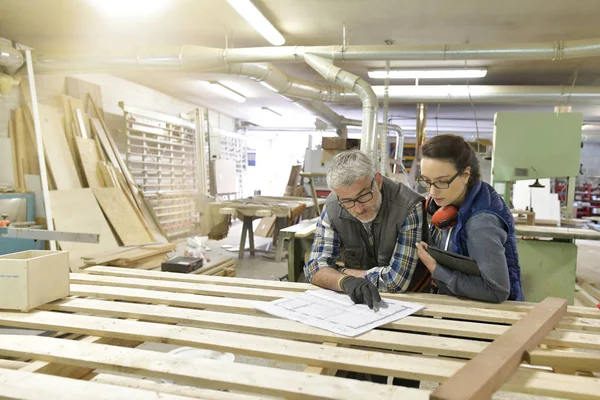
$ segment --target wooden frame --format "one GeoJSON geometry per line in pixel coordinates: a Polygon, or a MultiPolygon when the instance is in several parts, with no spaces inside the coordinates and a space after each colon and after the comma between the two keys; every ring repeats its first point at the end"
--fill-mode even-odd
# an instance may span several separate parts
{"type": "MultiPolygon", "coordinates": [[[[83,274],[71,274],[71,297],[42,306],[30,313],[0,312],[0,325],[56,331],[55,337],[4,336],[0,344],[0,356],[35,361],[15,372],[0,368],[0,397],[25,392],[31,398],[49,398],[57,386],[66,391],[106,389],[105,398],[126,397],[134,387],[144,399],[148,391],[156,391],[168,398],[201,398],[246,399],[272,395],[290,398],[352,399],[377,398],[428,399],[428,390],[397,387],[316,374],[328,370],[342,370],[439,382],[447,380],[533,308],[534,304],[509,302],[499,305],[469,301],[437,295],[415,294],[385,295],[391,298],[422,303],[427,307],[419,313],[354,338],[345,337],[291,321],[271,317],[254,310],[256,304],[314,288],[308,284],[168,273],[107,267],[91,267],[83,274]],[[151,342],[203,348],[270,360],[268,367],[197,359],[131,348],[142,342],[151,342]],[[170,379],[174,384],[168,385],[139,380],[146,377],[170,379]],[[20,383],[8,379],[13,375],[27,380],[27,387],[14,388],[20,383]],[[296,370],[288,370],[273,363],[282,361],[296,365],[296,370]],[[129,372],[138,378],[114,377],[110,372],[129,372]],[[96,376],[98,367],[107,372],[96,376]],[[229,394],[214,389],[229,389],[229,394]]],[[[514,392],[575,399],[594,399],[600,392],[600,380],[588,376],[600,370],[600,356],[594,352],[564,350],[600,350],[600,311],[591,308],[568,307],[566,315],[543,339],[540,346],[527,353],[528,365],[522,364],[509,378],[501,389],[514,392]]]]}

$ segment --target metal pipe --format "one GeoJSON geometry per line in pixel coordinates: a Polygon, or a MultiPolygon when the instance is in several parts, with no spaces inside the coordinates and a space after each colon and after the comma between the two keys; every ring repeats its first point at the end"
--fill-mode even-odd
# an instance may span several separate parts
{"type": "Polygon", "coordinates": [[[149,48],[118,53],[102,52],[91,53],[68,59],[62,54],[54,55],[50,54],[43,58],[39,58],[37,67],[41,70],[108,70],[137,68],[158,69],[188,69],[199,70],[220,67],[232,63],[283,62],[301,62],[309,54],[335,61],[382,60],[493,60],[503,59],[524,60],[557,60],[600,56],[600,38],[569,41],[541,42],[514,44],[468,44],[415,46],[395,45],[373,45],[293,46],[222,49],[191,45],[179,47],[149,48]]]}
{"type": "Polygon", "coordinates": [[[269,63],[243,63],[241,64],[231,64],[226,67],[213,72],[217,72],[222,71],[232,75],[248,77],[262,83],[270,89],[275,91],[283,95],[301,98],[311,99],[328,102],[337,102],[343,99],[344,90],[338,86],[334,85],[321,85],[305,80],[289,76],[273,65],[269,63]]]}
{"type": "Polygon", "coordinates": [[[375,164],[378,159],[375,144],[377,121],[377,99],[369,84],[361,78],[337,67],[333,65],[331,61],[325,59],[311,54],[305,54],[305,61],[321,75],[330,82],[336,83],[356,93],[360,97],[363,107],[361,150],[365,151],[372,154],[375,164]]]}
{"type": "MultiPolygon", "coordinates": [[[[41,126],[37,95],[36,86],[33,68],[33,64],[30,50],[26,50],[25,54],[30,96],[31,104],[31,112],[33,121],[37,153],[39,164],[42,193],[46,217],[47,230],[51,232],[55,230],[52,210],[50,206],[50,197],[48,189],[48,177],[46,167],[41,126]]],[[[50,250],[55,251],[57,248],[55,240],[50,240],[49,243],[50,250]]]]}
{"type": "Polygon", "coordinates": [[[22,53],[18,50],[10,46],[6,45],[0,44],[0,67],[4,68],[7,74],[12,75],[18,71],[24,63],[24,58],[22,53]]]}
{"type": "MultiPolygon", "coordinates": [[[[554,105],[566,102],[570,104],[600,102],[600,86],[589,87],[553,86],[514,86],[460,85],[427,85],[423,86],[395,85],[389,87],[389,95],[394,103],[447,103],[470,102],[471,98],[473,102],[498,103],[529,103],[554,105]]],[[[347,93],[343,95],[345,103],[360,101],[354,93],[347,93]]],[[[384,86],[373,86],[373,90],[380,99],[384,94],[384,86]]]]}

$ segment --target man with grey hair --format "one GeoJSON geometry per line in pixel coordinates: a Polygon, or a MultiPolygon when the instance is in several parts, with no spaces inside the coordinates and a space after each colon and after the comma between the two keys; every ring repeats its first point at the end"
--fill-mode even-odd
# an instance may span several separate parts
{"type": "Polygon", "coordinates": [[[307,281],[324,288],[346,292],[355,303],[365,303],[372,309],[380,299],[379,292],[419,292],[429,289],[431,276],[424,264],[418,259],[416,244],[423,240],[423,231],[425,219],[422,196],[400,183],[395,182],[377,172],[371,159],[363,152],[355,150],[338,153],[332,160],[327,173],[327,183],[332,192],[329,196],[322,214],[318,221],[309,261],[303,268],[307,281]],[[345,265],[339,269],[335,263],[340,257],[345,265]]]}

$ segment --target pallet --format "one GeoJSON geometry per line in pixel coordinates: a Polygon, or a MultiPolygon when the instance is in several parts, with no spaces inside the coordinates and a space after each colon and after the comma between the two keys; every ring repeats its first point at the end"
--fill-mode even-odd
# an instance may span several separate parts
{"type": "MultiPolygon", "coordinates": [[[[30,313],[0,312],[0,325],[56,331],[55,337],[18,336],[4,335],[0,344],[0,356],[11,357],[19,361],[34,360],[31,364],[16,370],[7,369],[0,363],[0,396],[37,399],[58,398],[152,398],[191,398],[249,399],[270,396],[290,398],[352,399],[429,399],[428,390],[398,387],[317,374],[328,371],[342,370],[439,382],[446,381],[533,308],[536,304],[508,302],[498,305],[427,294],[398,294],[385,297],[422,303],[427,307],[419,313],[354,338],[345,337],[291,321],[270,317],[255,310],[254,305],[315,288],[305,284],[93,266],[78,274],[71,274],[71,297],[41,307],[30,313]],[[133,348],[143,341],[195,347],[296,364],[303,372],[263,366],[198,359],[133,348]],[[160,384],[143,378],[171,380],[175,384],[160,384]],[[122,377],[113,373],[128,373],[134,376],[122,377]],[[224,388],[231,392],[216,392],[224,388]]],[[[600,356],[594,352],[600,350],[600,310],[582,307],[568,307],[566,314],[535,350],[528,352],[529,365],[523,364],[508,378],[501,390],[513,392],[573,399],[595,399],[600,391],[600,380],[586,375],[600,372],[600,356]]]]}

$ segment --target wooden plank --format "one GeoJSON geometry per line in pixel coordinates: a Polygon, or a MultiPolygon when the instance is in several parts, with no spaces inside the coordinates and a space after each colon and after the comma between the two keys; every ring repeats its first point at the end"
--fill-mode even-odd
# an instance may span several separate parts
{"type": "Polygon", "coordinates": [[[16,174],[14,169],[13,169],[12,142],[10,138],[0,137],[0,183],[5,184],[10,187],[15,188],[17,187],[18,183],[16,180],[16,174]]]}
{"type": "Polygon", "coordinates": [[[522,319],[513,325],[510,329],[488,346],[450,378],[432,392],[431,399],[437,400],[482,399],[488,399],[505,383],[522,362],[525,352],[533,350],[549,332],[553,330],[556,325],[566,313],[567,307],[567,300],[555,298],[547,298],[522,319]]]}
{"type": "Polygon", "coordinates": [[[97,168],[100,173],[104,187],[120,187],[116,174],[113,167],[109,164],[102,161],[98,163],[97,168]]]}
{"type": "MultiPolygon", "coordinates": [[[[285,296],[281,291],[290,290],[286,295],[292,294],[297,291],[288,289],[290,285],[296,285],[304,290],[314,289],[315,287],[309,284],[289,283],[237,278],[224,280],[217,277],[200,276],[181,274],[171,274],[153,271],[129,271],[105,267],[93,267],[85,271],[95,274],[101,271],[109,272],[110,276],[133,277],[144,279],[157,274],[163,278],[160,280],[187,283],[213,284],[222,280],[224,284],[220,286],[220,293],[229,296],[239,296],[241,288],[268,289],[262,291],[263,295],[259,297],[253,297],[254,291],[244,293],[246,298],[264,300],[275,300],[285,296]],[[230,293],[228,286],[240,286],[230,293]],[[177,279],[173,279],[173,275],[182,275],[177,279]]],[[[444,296],[429,296],[415,295],[411,297],[403,297],[399,300],[418,302],[427,304],[427,308],[417,314],[425,316],[443,318],[452,318],[461,320],[507,324],[511,324],[520,320],[528,308],[523,306],[524,312],[509,311],[497,308],[488,309],[478,308],[487,305],[487,303],[459,300],[463,305],[462,307],[431,302],[437,297],[441,297],[437,300],[445,304],[444,296]]],[[[565,317],[558,327],[565,329],[600,332],[600,319],[585,319],[574,317],[565,317]]],[[[383,294],[383,297],[394,298],[398,295],[383,294]]],[[[137,281],[135,287],[141,287],[141,281],[137,281]]],[[[170,290],[177,290],[177,285],[170,287],[170,290]]],[[[191,287],[185,285],[181,288],[187,289],[191,287]]],[[[600,314],[594,310],[596,318],[600,314]]]]}
{"type": "MultiPolygon", "coordinates": [[[[46,310],[77,312],[101,316],[134,318],[163,323],[184,323],[185,325],[299,340],[317,342],[327,342],[402,351],[427,353],[466,358],[471,358],[485,347],[487,343],[478,341],[450,338],[425,336],[385,330],[373,330],[355,338],[348,338],[292,321],[252,315],[229,314],[221,312],[193,310],[175,307],[164,308],[146,304],[127,304],[88,299],[67,299],[40,307],[46,310]]],[[[451,325],[457,321],[438,320],[434,321],[428,318],[409,317],[384,326],[385,329],[434,333],[459,336],[469,329],[477,330],[481,324],[464,324],[463,329],[458,329],[451,325]],[[427,330],[412,329],[415,325],[419,326],[418,321],[422,321],[427,330]]],[[[597,335],[561,332],[556,331],[549,334],[542,342],[549,345],[577,347],[581,349],[600,350],[600,341],[597,335]]],[[[510,328],[498,326],[498,330],[486,339],[497,339],[510,328]]]]}
{"type": "Polygon", "coordinates": [[[165,282],[158,280],[153,280],[104,276],[76,273],[72,273],[70,276],[71,283],[114,286],[134,288],[142,288],[174,292],[200,294],[241,298],[255,300],[274,300],[288,295],[286,291],[268,290],[264,290],[249,288],[228,287],[225,293],[222,288],[216,286],[182,282],[165,282]]]}
{"type": "Polygon", "coordinates": [[[17,146],[17,141],[15,123],[11,118],[8,125],[9,138],[11,145],[11,155],[15,188],[17,192],[22,193],[25,189],[25,187],[22,161],[19,156],[19,152],[17,146]]]}
{"type": "Polygon", "coordinates": [[[75,137],[76,146],[76,150],[81,163],[87,184],[88,187],[93,188],[103,188],[104,184],[101,173],[98,169],[98,165],[100,161],[98,151],[95,140],[79,137],[75,137]]]}
{"type": "Polygon", "coordinates": [[[196,398],[216,400],[273,400],[270,398],[262,397],[230,392],[204,389],[195,387],[178,385],[167,383],[159,383],[151,380],[101,373],[91,379],[92,381],[114,385],[151,390],[158,392],[185,396],[189,398],[196,398]]]}
{"type": "Polygon", "coordinates": [[[17,142],[17,146],[24,174],[40,174],[39,164],[35,142],[35,134],[33,130],[33,123],[29,114],[26,114],[23,108],[19,107],[15,109],[15,125],[17,142]]]}
{"type": "Polygon", "coordinates": [[[259,366],[222,362],[205,359],[192,359],[188,357],[136,349],[127,349],[97,344],[81,343],[45,337],[5,335],[0,345],[0,352],[19,356],[26,355],[38,359],[54,361],[72,365],[87,366],[115,372],[123,372],[138,375],[171,380],[176,383],[197,385],[211,389],[227,389],[303,399],[351,399],[362,400],[368,395],[378,398],[428,399],[427,392],[414,389],[382,385],[354,380],[345,380],[259,366]]]}
{"type": "MultiPolygon", "coordinates": [[[[193,308],[200,308],[213,311],[248,314],[263,314],[254,309],[261,303],[256,301],[222,297],[221,298],[209,296],[138,289],[133,289],[105,286],[96,286],[71,284],[71,295],[138,302],[149,304],[164,304],[178,307],[193,308]]],[[[384,326],[385,329],[400,330],[456,336],[471,337],[481,339],[494,339],[504,333],[508,327],[504,325],[497,325],[451,320],[416,317],[411,316],[384,326]]],[[[584,333],[556,331],[550,333],[544,341],[545,344],[557,346],[574,346],[596,350],[600,350],[600,338],[596,335],[592,335],[584,333]]]]}
{"type": "Polygon", "coordinates": [[[575,239],[596,240],[600,240],[600,233],[590,229],[555,227],[540,226],[518,225],[514,227],[518,236],[528,236],[547,237],[563,239],[575,239]]]}
{"type": "MultiPolygon", "coordinates": [[[[117,337],[156,342],[166,342],[177,345],[197,347],[289,362],[344,369],[352,371],[414,379],[441,381],[451,376],[463,366],[463,362],[444,359],[375,352],[346,348],[333,348],[316,344],[228,332],[220,332],[197,328],[132,321],[127,321],[43,311],[35,311],[27,314],[0,312],[0,321],[5,325],[38,328],[42,326],[48,329],[117,337]]],[[[507,390],[548,396],[591,399],[600,391],[600,381],[577,376],[562,376],[558,382],[555,374],[524,369],[518,369],[502,389],[507,390]]],[[[4,339],[0,344],[0,354],[19,357],[25,355],[32,356],[36,349],[21,342],[12,343],[4,339]]],[[[52,361],[66,361],[67,353],[71,354],[70,343],[75,343],[72,351],[74,358],[90,353],[81,347],[82,343],[63,341],[57,358],[52,355],[52,361]]],[[[130,349],[119,349],[119,357],[109,357],[111,362],[96,368],[121,367],[119,360],[129,362],[134,358],[130,349]]],[[[237,364],[228,364],[227,376],[230,380],[239,374],[230,369],[237,364]]],[[[38,357],[48,353],[48,344],[40,344],[38,357]]],[[[201,373],[211,368],[196,366],[194,373],[201,373]]],[[[270,381],[277,381],[273,375],[276,370],[270,369],[270,381]]],[[[94,366],[90,359],[85,358],[85,366],[94,366]]],[[[101,354],[109,356],[108,349],[103,348],[101,354]]],[[[192,360],[187,359],[180,364],[189,365],[192,360]]],[[[310,375],[314,378],[326,378],[318,376],[310,375]]]]}
{"type": "Polygon", "coordinates": [[[86,101],[88,94],[99,107],[98,111],[103,118],[104,114],[102,110],[102,104],[101,86],[73,77],[66,77],[65,80],[67,94],[84,102],[84,105],[88,105],[82,110],[89,114],[89,102],[86,101]]]}
{"type": "Polygon", "coordinates": [[[581,302],[584,305],[588,307],[595,308],[600,304],[598,300],[593,296],[577,284],[575,286],[575,298],[581,302]]]}
{"type": "Polygon", "coordinates": [[[77,172],[65,135],[58,113],[54,108],[40,104],[39,107],[41,130],[44,147],[48,161],[57,189],[61,190],[81,188],[81,184],[77,172]]]}
{"type": "MultiPolygon", "coordinates": [[[[133,208],[127,200],[121,188],[93,188],[93,192],[104,213],[124,245],[144,244],[154,242],[153,238],[149,236],[133,208]]],[[[93,139],[89,139],[95,145],[93,139]]]]}
{"type": "Polygon", "coordinates": [[[78,271],[84,264],[81,259],[81,256],[99,251],[112,249],[119,247],[108,224],[97,202],[91,189],[73,189],[71,190],[50,191],[50,201],[54,215],[55,224],[57,230],[69,232],[95,233],[100,235],[100,240],[98,244],[89,243],[59,242],[62,249],[69,251],[70,265],[72,271],[78,271]]]}
{"type": "Polygon", "coordinates": [[[91,400],[125,399],[154,400],[158,398],[168,400],[189,400],[189,397],[166,394],[158,395],[156,391],[143,389],[118,387],[108,384],[71,379],[48,375],[4,369],[0,369],[0,398],[39,400],[55,399],[68,400],[78,400],[82,399],[91,400]]]}

